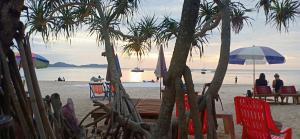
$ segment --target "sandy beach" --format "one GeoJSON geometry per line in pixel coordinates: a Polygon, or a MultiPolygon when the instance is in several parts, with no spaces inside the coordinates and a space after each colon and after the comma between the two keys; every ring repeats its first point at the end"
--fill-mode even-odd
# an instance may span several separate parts
{"type": "MultiPolygon", "coordinates": [[[[89,111],[93,109],[92,102],[89,97],[89,89],[88,82],[66,81],[68,82],[44,81],[39,81],[40,86],[41,90],[43,96],[47,95],[51,95],[53,93],[59,93],[61,97],[62,103],[65,104],[68,98],[72,98],[74,102],[77,116],[80,121],[89,111]]],[[[284,127],[291,127],[293,131],[293,139],[297,139],[300,138],[300,105],[294,105],[292,104],[288,105],[272,104],[271,109],[272,115],[274,120],[282,122],[284,127]]],[[[251,88],[251,85],[246,85],[224,84],[219,93],[223,103],[224,111],[222,111],[221,105],[218,101],[216,104],[217,113],[226,113],[234,115],[235,130],[236,138],[241,138],[241,126],[237,125],[235,121],[234,102],[233,100],[234,96],[241,96],[245,94],[247,90],[251,88]]],[[[131,98],[152,98],[159,99],[159,87],[154,86],[146,87],[132,85],[129,83],[125,83],[124,87],[131,98]]],[[[195,84],[195,90],[201,92],[203,85],[201,84],[195,84]]],[[[222,122],[218,120],[219,128],[220,132],[222,132],[222,122]]]]}

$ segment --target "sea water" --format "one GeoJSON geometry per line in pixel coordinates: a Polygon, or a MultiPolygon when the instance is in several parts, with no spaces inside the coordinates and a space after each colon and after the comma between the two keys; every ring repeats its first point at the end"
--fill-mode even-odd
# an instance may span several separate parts
{"type": "MultiPolygon", "coordinates": [[[[96,77],[100,76],[105,79],[107,70],[106,68],[78,68],[52,67],[42,69],[36,69],[37,76],[38,80],[45,81],[53,81],[58,79],[58,77],[64,77],[68,81],[90,81],[90,78],[94,76],[96,77]]],[[[300,87],[300,70],[255,70],[255,78],[259,78],[258,77],[260,73],[265,73],[269,85],[271,85],[274,78],[273,76],[276,72],[279,74],[281,79],[284,81],[285,85],[295,85],[300,87]]],[[[121,78],[122,82],[128,82],[139,83],[143,82],[151,87],[152,83],[152,80],[156,81],[156,77],[154,73],[154,69],[144,69],[144,72],[131,72],[131,69],[125,67],[122,71],[122,76],[121,78]]],[[[235,77],[237,77],[237,84],[253,84],[253,70],[245,69],[230,69],[226,71],[226,75],[224,79],[223,84],[235,84],[235,77]]],[[[199,83],[201,84],[211,82],[215,73],[214,70],[208,69],[203,75],[201,69],[192,69],[192,75],[194,83],[199,83]]],[[[157,82],[155,82],[153,86],[157,86],[157,82]]],[[[136,84],[130,84],[135,85],[136,84]]]]}

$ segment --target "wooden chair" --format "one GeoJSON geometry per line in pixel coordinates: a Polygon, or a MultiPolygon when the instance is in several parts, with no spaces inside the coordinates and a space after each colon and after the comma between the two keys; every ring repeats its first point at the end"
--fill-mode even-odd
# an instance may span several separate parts
{"type": "Polygon", "coordinates": [[[108,94],[106,90],[105,92],[105,88],[103,83],[95,82],[91,82],[93,83],[89,83],[90,92],[90,96],[91,100],[93,98],[99,97],[101,95],[99,94],[104,94],[104,98],[103,99],[105,99],[105,97],[108,97],[108,94]]]}
{"type": "Polygon", "coordinates": [[[268,103],[264,101],[247,97],[241,97],[239,96],[234,98],[236,117],[237,124],[239,124],[243,126],[243,128],[242,139],[291,139],[292,137],[292,130],[291,128],[287,128],[283,130],[281,130],[277,128],[275,123],[272,118],[271,112],[270,111],[270,107],[268,103]]]}
{"type": "Polygon", "coordinates": [[[278,98],[279,94],[277,94],[273,93],[270,87],[271,86],[255,86],[254,91],[253,97],[255,98],[256,97],[260,99],[263,97],[265,101],[267,101],[267,97],[274,97],[275,104],[276,103],[278,102],[278,98]]]}
{"type": "Polygon", "coordinates": [[[293,102],[294,104],[298,104],[300,102],[298,102],[300,95],[297,91],[296,92],[295,86],[282,86],[279,91],[280,93],[281,103],[283,103],[285,97],[286,99],[286,103],[288,103],[288,98],[291,97],[293,98],[293,102]]]}

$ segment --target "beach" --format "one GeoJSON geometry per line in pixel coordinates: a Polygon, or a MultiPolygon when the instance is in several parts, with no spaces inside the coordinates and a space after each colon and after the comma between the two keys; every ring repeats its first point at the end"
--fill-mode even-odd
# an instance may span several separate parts
{"type": "MultiPolygon", "coordinates": [[[[72,98],[75,106],[76,114],[79,120],[80,121],[88,112],[94,108],[93,104],[89,96],[89,89],[88,82],[84,81],[68,81],[64,82],[50,81],[39,81],[40,88],[43,96],[50,95],[53,93],[59,93],[64,106],[68,98],[72,98]]],[[[221,113],[232,114],[234,118],[234,124],[236,137],[237,139],[241,138],[242,129],[240,125],[237,125],[235,119],[234,102],[233,100],[235,96],[244,96],[248,90],[252,87],[251,85],[237,84],[223,84],[219,92],[220,97],[224,108],[223,112],[220,102],[216,102],[216,109],[217,113],[221,113]]],[[[288,104],[290,105],[271,104],[271,109],[272,115],[274,120],[279,121],[283,124],[283,127],[291,127],[293,131],[293,139],[297,139],[300,138],[300,105],[288,104]]],[[[150,98],[159,99],[159,87],[157,84],[151,85],[155,83],[124,83],[124,87],[131,98],[150,98]]],[[[203,84],[195,84],[195,91],[202,92],[203,84]]],[[[222,121],[218,121],[219,126],[218,133],[224,131],[222,121]]]]}

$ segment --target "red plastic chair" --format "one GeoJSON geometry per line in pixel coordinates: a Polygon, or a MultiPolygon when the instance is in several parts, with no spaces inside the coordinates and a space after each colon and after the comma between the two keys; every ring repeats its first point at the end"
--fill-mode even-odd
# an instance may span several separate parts
{"type": "Polygon", "coordinates": [[[291,128],[287,128],[283,130],[278,129],[275,124],[272,118],[271,112],[270,111],[270,107],[268,103],[264,101],[247,97],[239,97],[239,96],[234,98],[236,117],[237,124],[239,124],[243,126],[243,128],[242,139],[291,139],[292,137],[292,130],[291,128]]]}
{"type": "MultiPolygon", "coordinates": [[[[205,134],[207,133],[207,110],[205,110],[203,118],[204,123],[203,121],[203,124],[202,129],[202,133],[205,134]]],[[[192,119],[189,119],[188,122],[188,134],[190,135],[194,135],[194,130],[193,123],[192,119]]],[[[184,103],[185,107],[185,110],[188,111],[189,111],[190,107],[188,101],[188,97],[186,94],[184,98],[185,104],[184,103]]],[[[179,114],[177,106],[178,105],[176,101],[176,116],[177,118],[179,114]]],[[[200,114],[202,113],[199,113],[199,117],[200,119],[200,114]]],[[[179,131],[178,133],[178,137],[180,137],[179,135],[179,131]]]]}
{"type": "Polygon", "coordinates": [[[295,86],[282,86],[279,91],[280,93],[281,102],[282,104],[284,100],[286,97],[286,103],[288,103],[288,98],[291,97],[292,97],[293,101],[293,103],[298,103],[298,98],[300,95],[297,95],[297,90],[296,92],[295,86]]]}
{"type": "Polygon", "coordinates": [[[267,97],[274,97],[275,103],[279,102],[278,101],[278,97],[279,95],[272,92],[271,88],[269,87],[271,86],[255,86],[254,91],[254,98],[257,97],[260,99],[262,96],[265,100],[266,101],[267,101],[267,97]]]}
{"type": "Polygon", "coordinates": [[[272,90],[271,90],[270,86],[255,86],[254,94],[272,94],[272,90]]]}
{"type": "Polygon", "coordinates": [[[296,94],[297,92],[295,88],[295,86],[282,86],[280,89],[280,94],[296,94]]]}

